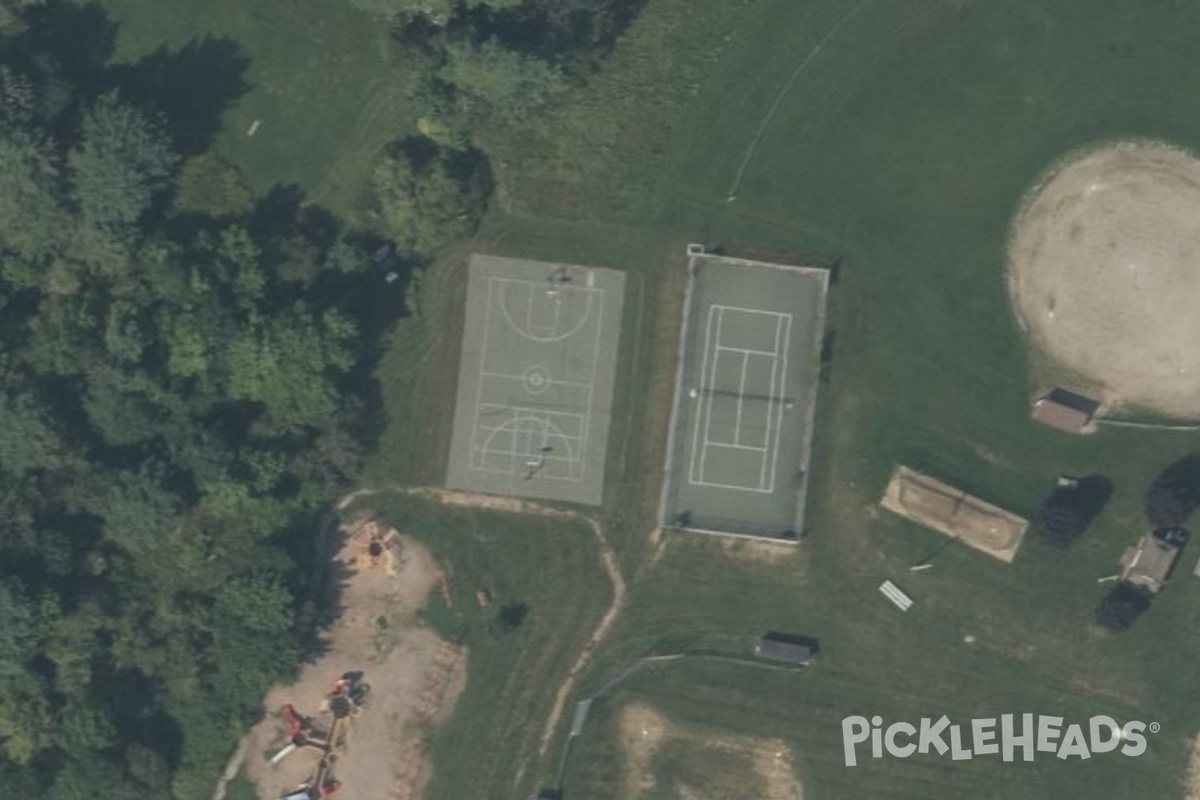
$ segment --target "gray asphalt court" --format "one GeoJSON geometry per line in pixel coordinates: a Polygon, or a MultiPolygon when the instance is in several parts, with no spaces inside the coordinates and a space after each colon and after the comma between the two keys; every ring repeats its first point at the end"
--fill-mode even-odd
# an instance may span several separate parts
{"type": "Polygon", "coordinates": [[[615,270],[477,255],[471,257],[458,388],[446,486],[455,489],[592,504],[601,503],[623,298],[624,274],[615,270]]]}
{"type": "Polygon", "coordinates": [[[691,256],[690,277],[682,337],[682,351],[672,420],[661,513],[663,525],[701,531],[794,539],[802,530],[828,276],[828,270],[774,265],[710,255],[691,256]]]}

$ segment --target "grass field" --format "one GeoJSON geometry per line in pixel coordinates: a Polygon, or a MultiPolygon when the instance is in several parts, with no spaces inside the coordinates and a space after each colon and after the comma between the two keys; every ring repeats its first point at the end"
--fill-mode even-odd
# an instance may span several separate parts
{"type": "MultiPolygon", "coordinates": [[[[378,149],[415,126],[409,95],[415,78],[392,53],[386,26],[344,0],[206,0],[200,3],[177,0],[149,3],[138,0],[99,0],[118,27],[114,61],[128,63],[162,50],[175,55],[190,45],[233,55],[216,64],[194,63],[184,85],[203,86],[225,79],[234,84],[227,63],[242,58],[247,66],[242,77],[246,91],[233,97],[216,138],[216,151],[240,168],[254,188],[264,191],[277,184],[295,184],[308,193],[310,199],[352,219],[378,149]],[[255,121],[260,123],[253,137],[247,135],[255,121]],[[235,47],[211,48],[213,41],[235,47]]],[[[182,117],[195,109],[180,108],[182,117]]]]}
{"type": "MultiPolygon", "coordinates": [[[[604,506],[598,510],[631,585],[629,605],[577,692],[585,693],[618,668],[645,654],[698,650],[744,653],[768,627],[820,638],[820,662],[802,675],[689,659],[638,675],[600,703],[571,756],[565,786],[569,800],[619,797],[623,759],[614,728],[615,711],[635,700],[691,726],[789,742],[809,800],[874,797],[950,800],[968,796],[1030,800],[1174,799],[1200,706],[1193,684],[1200,652],[1200,590],[1187,573],[1198,552],[1189,546],[1177,577],[1130,633],[1103,636],[1090,622],[1121,550],[1143,533],[1142,494],[1157,471],[1200,446],[1196,435],[1121,430],[1075,439],[1029,423],[1030,371],[1037,362],[1019,335],[1004,292],[1004,247],[1011,218],[1030,183],[1062,153],[1087,143],[1128,136],[1160,138],[1200,150],[1200,106],[1186,101],[1200,77],[1194,46],[1200,8],[1170,2],[846,0],[652,0],[592,84],[524,130],[487,134],[502,184],[499,204],[475,242],[445,256],[416,283],[410,317],[396,330],[379,373],[391,418],[369,468],[374,481],[439,485],[444,479],[469,251],[624,267],[627,280],[604,506]],[[691,240],[723,245],[736,255],[800,264],[815,256],[840,259],[829,311],[833,356],[819,406],[808,513],[813,533],[798,549],[767,559],[716,541],[672,537],[649,566],[683,282],[683,245],[691,240]],[[973,717],[1026,711],[1080,718],[1099,712],[1163,724],[1145,756],[1068,763],[1042,758],[1032,765],[914,758],[843,767],[838,721],[848,714],[973,717]],[[906,571],[945,539],[875,510],[888,475],[899,461],[1019,513],[1030,514],[1059,473],[1107,475],[1117,487],[1109,507],[1071,552],[1055,554],[1031,536],[1011,567],[961,548],[944,549],[926,574],[906,571]],[[902,584],[918,605],[901,616],[874,591],[889,576],[902,584]]],[[[435,777],[428,798],[514,797],[553,776],[555,757],[517,776],[535,748],[551,694],[608,596],[589,537],[535,520],[430,509],[407,500],[382,505],[392,523],[427,540],[458,576],[454,608],[431,611],[431,622],[468,640],[470,684],[453,721],[434,737],[435,777]],[[474,584],[485,580],[531,608],[529,620],[506,638],[493,638],[472,613],[474,584]]],[[[376,147],[404,130],[406,77],[387,54],[383,31],[336,0],[144,4],[104,0],[122,26],[117,55],[126,60],[203,35],[229,36],[250,56],[249,91],[230,112],[217,147],[259,186],[293,180],[339,211],[349,210],[376,147]]],[[[697,775],[699,755],[676,747],[654,763],[661,772],[697,775]]]]}
{"type": "MultiPolygon", "coordinates": [[[[777,734],[793,742],[812,797],[955,798],[965,796],[1040,798],[1175,798],[1200,706],[1190,683],[1200,651],[1200,594],[1186,571],[1198,553],[1189,547],[1178,577],[1131,632],[1113,637],[1097,633],[1090,618],[1121,553],[1144,529],[1140,497],[1157,471],[1200,446],[1194,435],[1107,430],[1092,438],[1071,438],[1028,422],[1031,357],[1013,321],[1002,282],[1007,227],[1024,191],[1059,154],[1086,142],[1129,136],[1161,137],[1195,149],[1200,143],[1200,110],[1176,101],[1200,76],[1188,44],[1200,11],[1164,3],[1134,6],[1118,3],[866,3],[786,92],[731,204],[726,201],[732,180],[767,110],[800,63],[853,6],[834,2],[758,2],[739,8],[736,23],[718,35],[719,3],[683,20],[683,5],[662,0],[651,4],[614,59],[602,86],[632,85],[650,54],[627,49],[662,45],[646,27],[675,19],[674,42],[712,41],[719,61],[702,52],[675,73],[681,83],[645,90],[695,98],[665,111],[618,105],[646,116],[625,126],[652,130],[649,149],[631,135],[604,148],[561,134],[600,112],[589,100],[556,112],[540,137],[555,141],[560,164],[637,163],[616,195],[588,170],[510,169],[512,208],[618,222],[640,217],[646,234],[720,243],[737,254],[822,253],[842,258],[831,314],[834,343],[829,385],[822,390],[811,508],[814,534],[795,555],[776,565],[736,561],[718,544],[676,539],[656,566],[635,583],[630,607],[595,670],[592,684],[636,655],[691,647],[744,651],[763,628],[797,630],[822,639],[823,660],[801,679],[745,677],[724,666],[692,665],[639,677],[625,692],[680,716],[718,725],[733,734],[777,734]],[[986,716],[1025,708],[1072,716],[1103,712],[1161,722],[1164,728],[1143,758],[1024,766],[920,759],[844,768],[837,720],[848,714],[986,716]],[[1118,488],[1106,512],[1069,554],[1057,554],[1031,539],[1010,568],[962,549],[945,550],[928,573],[909,577],[906,568],[939,548],[940,537],[873,510],[896,462],[936,473],[1020,513],[1031,513],[1058,473],[1107,474],[1118,488]],[[874,587],[895,576],[919,604],[903,618],[878,598],[874,587]]],[[[613,736],[600,717],[577,744],[565,786],[571,797],[614,797],[619,784],[613,736]]],[[[566,223],[553,223],[542,236],[579,245],[566,223]]]]}
{"type": "Polygon", "coordinates": [[[425,613],[426,621],[447,638],[468,648],[467,685],[448,724],[438,729],[432,745],[434,772],[426,797],[524,797],[532,794],[540,775],[532,770],[515,775],[519,763],[536,750],[542,722],[548,715],[556,683],[576,656],[610,599],[610,586],[598,568],[595,541],[584,525],[514,515],[454,510],[411,498],[388,500],[375,498],[368,503],[395,527],[426,542],[447,573],[451,588],[450,605],[435,597],[425,613]],[[486,613],[477,606],[476,590],[486,588],[494,601],[486,613]],[[509,614],[517,624],[507,630],[500,618],[509,614]]]}

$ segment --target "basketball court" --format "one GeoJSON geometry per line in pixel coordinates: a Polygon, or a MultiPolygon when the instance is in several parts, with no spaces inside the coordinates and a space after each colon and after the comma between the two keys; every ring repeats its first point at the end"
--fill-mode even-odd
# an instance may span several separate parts
{"type": "Polygon", "coordinates": [[[815,401],[828,271],[820,269],[783,266],[695,253],[690,260],[691,275],[682,334],[682,349],[661,513],[663,524],[698,531],[794,539],[801,530],[815,401]]]}
{"type": "Polygon", "coordinates": [[[625,277],[620,271],[480,255],[471,258],[461,363],[447,483],[449,488],[594,504],[601,502],[625,277]]]}

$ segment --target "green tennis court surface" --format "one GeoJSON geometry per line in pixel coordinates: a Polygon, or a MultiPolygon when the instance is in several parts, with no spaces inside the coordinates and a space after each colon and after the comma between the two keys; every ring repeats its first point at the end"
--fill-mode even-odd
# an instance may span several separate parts
{"type": "Polygon", "coordinates": [[[605,459],[621,320],[624,274],[614,270],[476,255],[471,259],[456,409],[446,485],[451,488],[595,504],[602,499],[605,459]]]}
{"type": "Polygon", "coordinates": [[[663,524],[692,530],[793,539],[801,532],[828,275],[826,270],[784,266],[697,254],[690,259],[691,274],[684,321],[683,342],[661,512],[663,524]]]}

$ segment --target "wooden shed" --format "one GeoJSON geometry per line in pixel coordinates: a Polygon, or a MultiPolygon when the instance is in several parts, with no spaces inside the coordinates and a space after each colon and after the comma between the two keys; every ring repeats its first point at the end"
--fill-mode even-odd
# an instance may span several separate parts
{"type": "Polygon", "coordinates": [[[1034,402],[1032,416],[1037,421],[1066,432],[1075,433],[1085,433],[1099,407],[1099,402],[1085,396],[1060,388],[1055,388],[1034,402]]]}

